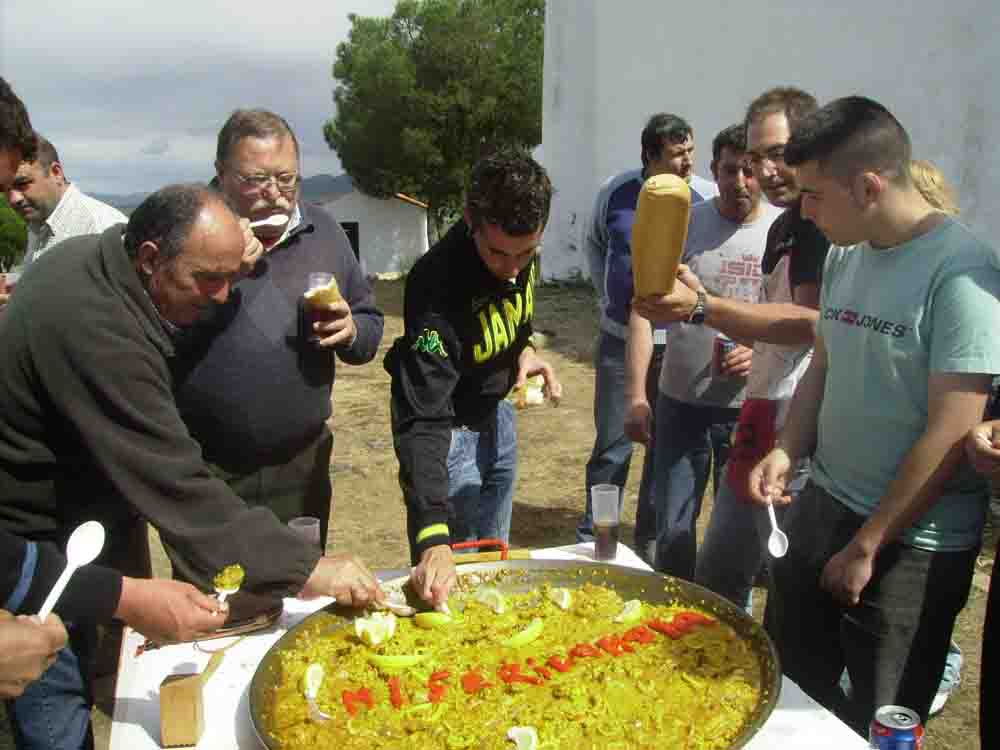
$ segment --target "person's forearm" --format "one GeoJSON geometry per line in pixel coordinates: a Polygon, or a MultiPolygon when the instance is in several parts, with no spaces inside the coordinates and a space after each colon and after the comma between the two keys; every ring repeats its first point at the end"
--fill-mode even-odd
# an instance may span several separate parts
{"type": "Polygon", "coordinates": [[[776,447],[784,449],[792,462],[812,455],[816,445],[818,425],[818,417],[824,392],[826,375],[826,356],[821,339],[817,339],[817,343],[813,358],[806,372],[797,387],[789,408],[789,413],[784,427],[779,436],[776,447]]]}
{"type": "Polygon", "coordinates": [[[652,328],[650,322],[632,311],[630,315],[627,341],[626,346],[626,373],[624,394],[627,402],[646,401],[646,383],[649,366],[652,359],[654,346],[652,328]]]}
{"type": "Polygon", "coordinates": [[[789,346],[813,344],[818,310],[792,303],[750,303],[739,300],[708,295],[705,323],[738,341],[758,341],[789,346]]]}

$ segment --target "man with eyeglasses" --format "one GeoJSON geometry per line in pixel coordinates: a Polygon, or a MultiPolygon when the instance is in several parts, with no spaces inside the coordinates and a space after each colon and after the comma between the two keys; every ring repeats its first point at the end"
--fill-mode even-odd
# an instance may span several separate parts
{"type": "Polygon", "coordinates": [[[763,562],[763,542],[757,526],[767,524],[766,514],[750,502],[746,487],[749,470],[773,447],[774,437],[784,421],[791,396],[810,361],[818,304],[821,273],[829,242],[811,221],[800,216],[796,175],[783,161],[784,146],[797,122],[817,108],[816,99],[798,88],[780,87],[765,91],[750,104],[746,116],[748,161],[764,194],[773,205],[785,209],[769,229],[761,266],[762,278],[759,301],[751,302],[710,294],[693,274],[683,274],[671,295],[637,304],[652,317],[664,321],[689,321],[692,315],[703,319],[704,324],[753,347],[752,366],[736,429],[732,435],[726,470],[716,491],[711,519],[695,566],[695,581],[749,609],[753,582],[763,562]]]}
{"type": "Polygon", "coordinates": [[[330,462],[334,438],[326,423],[331,415],[331,395],[337,360],[349,365],[361,365],[373,359],[383,335],[383,318],[344,231],[329,213],[300,200],[301,167],[298,140],[288,123],[275,113],[258,109],[234,111],[218,134],[215,185],[240,216],[252,222],[277,216],[287,221],[254,228],[264,251],[251,270],[236,286],[231,300],[214,319],[191,336],[177,362],[177,397],[181,413],[213,469],[251,506],[267,506],[283,523],[297,516],[316,516],[321,522],[321,546],[325,546],[331,503],[330,462]],[[314,331],[303,330],[301,304],[311,272],[332,272],[343,299],[328,306],[332,320],[315,324],[314,331]]]}

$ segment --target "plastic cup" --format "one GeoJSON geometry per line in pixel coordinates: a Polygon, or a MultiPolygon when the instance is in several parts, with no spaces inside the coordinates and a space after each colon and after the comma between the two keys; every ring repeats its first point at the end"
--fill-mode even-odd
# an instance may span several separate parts
{"type": "Polygon", "coordinates": [[[8,295],[12,293],[21,275],[21,271],[12,269],[4,274],[4,279],[5,291],[8,295]]]}
{"type": "MultiPolygon", "coordinates": [[[[303,302],[305,333],[307,340],[311,343],[316,344],[321,340],[321,336],[314,330],[314,323],[325,322],[335,319],[335,314],[324,305],[318,306],[311,304],[308,298],[304,298],[303,302]]],[[[333,274],[328,272],[310,272],[308,278],[306,292],[328,285],[333,278],[333,274]]]]}
{"type": "Polygon", "coordinates": [[[616,556],[619,537],[619,509],[620,489],[617,485],[600,484],[591,486],[591,494],[593,521],[595,541],[595,560],[612,560],[616,556]]]}
{"type": "Polygon", "coordinates": [[[287,524],[289,528],[305,541],[318,547],[322,548],[321,537],[321,523],[319,518],[308,516],[292,518],[287,524]]]}

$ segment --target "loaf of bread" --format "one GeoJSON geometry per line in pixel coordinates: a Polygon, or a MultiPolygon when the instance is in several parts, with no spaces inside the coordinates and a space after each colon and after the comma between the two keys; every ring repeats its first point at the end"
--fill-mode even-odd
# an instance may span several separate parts
{"type": "Polygon", "coordinates": [[[691,200],[689,187],[683,179],[671,174],[654,175],[646,180],[640,192],[633,224],[631,243],[635,296],[644,296],[671,293],[686,240],[691,200]]]}

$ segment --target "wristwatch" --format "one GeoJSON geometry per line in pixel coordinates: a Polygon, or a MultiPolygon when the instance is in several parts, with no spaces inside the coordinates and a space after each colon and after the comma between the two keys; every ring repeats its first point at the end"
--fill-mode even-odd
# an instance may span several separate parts
{"type": "Polygon", "coordinates": [[[688,324],[699,325],[703,324],[706,316],[707,304],[707,294],[702,290],[698,290],[696,302],[687,321],[688,324]]]}

